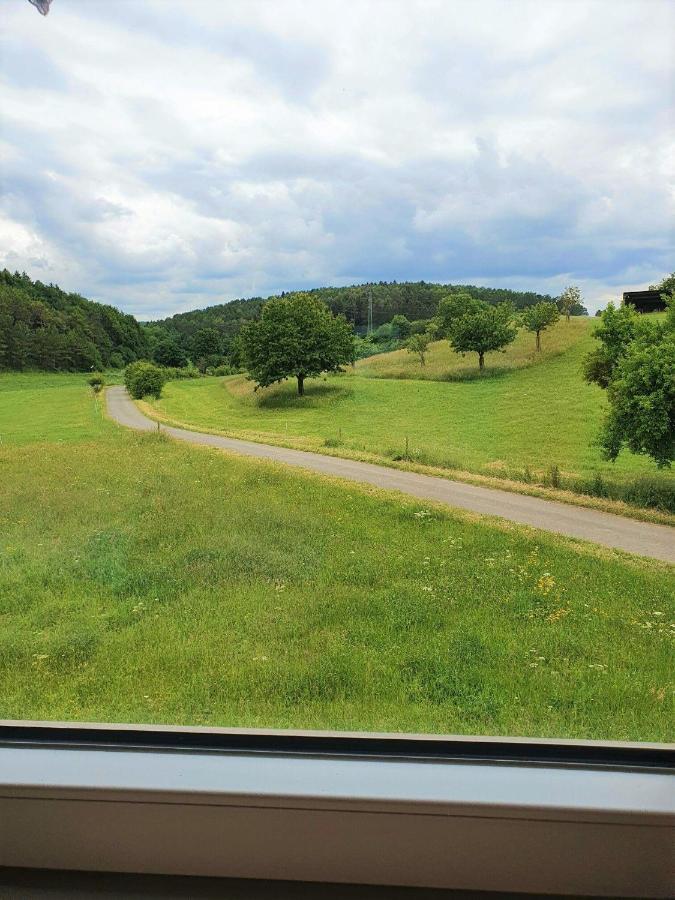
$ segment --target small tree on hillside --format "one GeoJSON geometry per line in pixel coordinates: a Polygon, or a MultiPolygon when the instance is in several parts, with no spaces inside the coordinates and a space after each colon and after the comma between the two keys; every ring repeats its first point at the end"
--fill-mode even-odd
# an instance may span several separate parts
{"type": "Polygon", "coordinates": [[[521,322],[526,329],[536,334],[536,350],[541,351],[541,341],[540,337],[542,332],[555,324],[559,321],[560,315],[558,308],[554,303],[546,302],[540,302],[523,310],[521,314],[521,322]]]}
{"type": "Polygon", "coordinates": [[[301,293],[268,301],[263,308],[260,319],[245,324],[241,331],[240,344],[243,364],[258,387],[263,387],[290,377],[297,378],[298,395],[303,396],[305,379],[326,372],[340,371],[342,366],[351,362],[354,356],[354,338],[351,326],[343,316],[334,317],[324,303],[308,294],[301,293]]]}
{"type": "Polygon", "coordinates": [[[513,306],[509,303],[502,303],[496,306],[483,305],[475,312],[465,314],[451,324],[450,333],[450,343],[454,350],[460,353],[477,352],[479,361],[479,370],[484,370],[484,353],[502,350],[515,339],[517,329],[513,322],[513,306]]]}
{"type": "Polygon", "coordinates": [[[428,332],[420,333],[411,336],[406,345],[406,349],[409,353],[418,355],[421,366],[425,366],[425,359],[428,348],[432,340],[432,335],[428,332]]]}
{"type": "Polygon", "coordinates": [[[583,308],[581,301],[582,299],[581,291],[577,286],[571,285],[566,288],[560,296],[558,300],[558,307],[561,312],[565,314],[566,321],[569,322],[571,314],[578,308],[583,308]]]}

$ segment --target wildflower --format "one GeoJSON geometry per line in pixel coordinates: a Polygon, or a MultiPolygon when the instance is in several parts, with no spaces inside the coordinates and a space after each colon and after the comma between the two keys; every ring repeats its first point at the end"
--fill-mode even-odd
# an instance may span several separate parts
{"type": "Polygon", "coordinates": [[[544,572],[538,580],[536,584],[536,588],[541,594],[546,595],[555,587],[556,582],[549,572],[544,572]]]}

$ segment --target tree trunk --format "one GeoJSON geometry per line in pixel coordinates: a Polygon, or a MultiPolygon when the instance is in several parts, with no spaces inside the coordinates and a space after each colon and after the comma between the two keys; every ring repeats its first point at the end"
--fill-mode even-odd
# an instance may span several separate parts
{"type": "Polygon", "coordinates": [[[483,352],[479,352],[479,370],[483,371],[484,367],[484,354],[483,352]]]}
{"type": "Polygon", "coordinates": [[[421,352],[420,357],[421,366],[425,366],[425,357],[423,353],[422,354],[421,352]]]}
{"type": "Polygon", "coordinates": [[[569,310],[566,310],[566,320],[569,324],[570,318],[570,314],[569,310]]]}
{"type": "Polygon", "coordinates": [[[539,351],[541,350],[540,333],[540,331],[536,331],[536,350],[539,351]]]}
{"type": "Polygon", "coordinates": [[[299,397],[304,395],[304,378],[305,378],[304,374],[298,374],[297,377],[298,393],[299,397]]]}

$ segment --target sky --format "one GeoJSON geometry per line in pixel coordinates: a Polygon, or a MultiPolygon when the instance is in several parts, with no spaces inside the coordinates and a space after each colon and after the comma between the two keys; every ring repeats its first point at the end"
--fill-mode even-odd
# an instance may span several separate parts
{"type": "Polygon", "coordinates": [[[263,0],[54,0],[46,18],[25,0],[0,0],[0,264],[149,319],[244,297],[312,287],[384,280],[419,280],[483,284],[558,294],[569,283],[579,284],[591,312],[628,289],[646,287],[675,269],[675,0],[533,0],[380,0],[263,0]]]}

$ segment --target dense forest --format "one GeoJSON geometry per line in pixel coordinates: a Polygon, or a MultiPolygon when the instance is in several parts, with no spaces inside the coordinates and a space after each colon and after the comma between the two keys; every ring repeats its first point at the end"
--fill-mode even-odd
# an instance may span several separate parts
{"type": "MultiPolygon", "coordinates": [[[[11,273],[5,269],[0,274],[0,369],[37,369],[83,371],[106,368],[119,368],[137,359],[152,358],[167,366],[183,366],[190,360],[197,363],[200,370],[232,361],[235,340],[244,322],[257,317],[267,298],[241,299],[179,314],[163,320],[141,324],[132,316],[124,314],[114,308],[30,279],[25,273],[11,273]]],[[[423,282],[383,282],[344,287],[317,288],[306,292],[325,302],[334,314],[343,314],[362,335],[367,329],[369,301],[372,297],[373,328],[384,325],[397,315],[403,315],[412,322],[429,319],[436,314],[440,300],[452,292],[465,292],[493,304],[509,299],[519,309],[553,298],[548,295],[469,285],[434,284],[423,282]]],[[[573,314],[585,314],[585,308],[579,307],[573,314]]]]}
{"type": "Polygon", "coordinates": [[[148,354],[148,340],[142,327],[133,316],[124,314],[115,308],[86,299],[77,294],[64,292],[55,285],[32,281],[27,274],[11,273],[6,269],[0,272],[0,368],[20,370],[31,368],[56,371],[85,371],[110,367],[119,368],[148,354]]]}

